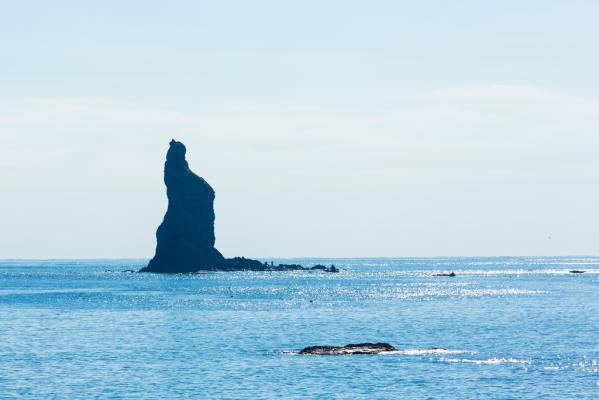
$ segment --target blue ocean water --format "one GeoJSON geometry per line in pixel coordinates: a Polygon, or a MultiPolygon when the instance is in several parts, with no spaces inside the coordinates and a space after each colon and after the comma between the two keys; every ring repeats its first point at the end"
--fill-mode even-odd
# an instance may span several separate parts
{"type": "Polygon", "coordinates": [[[0,398],[51,399],[236,399],[303,398],[336,399],[598,399],[599,391],[599,257],[545,258],[522,258],[330,259],[272,260],[276,262],[333,263],[343,270],[337,274],[318,272],[237,272],[171,276],[120,272],[145,266],[145,260],[96,260],[0,261],[0,398]],[[368,341],[388,341],[400,351],[382,355],[326,356],[302,356],[295,353],[303,347],[318,344],[340,345],[368,341]],[[456,271],[456,278],[431,276],[437,272],[456,271]],[[586,270],[584,274],[569,274],[571,269],[586,270]]]}

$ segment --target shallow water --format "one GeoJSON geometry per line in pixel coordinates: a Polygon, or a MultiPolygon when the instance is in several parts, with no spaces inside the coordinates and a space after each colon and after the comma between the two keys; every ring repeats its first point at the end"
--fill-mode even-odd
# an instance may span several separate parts
{"type": "Polygon", "coordinates": [[[599,399],[599,257],[562,258],[307,259],[278,260],[274,262],[333,263],[343,270],[338,274],[319,272],[243,272],[169,276],[119,272],[144,266],[145,260],[0,261],[0,398],[64,399],[121,398],[165,399],[178,398],[275,398],[408,399],[449,398],[472,399],[599,399]],[[320,344],[339,345],[366,341],[387,341],[400,350],[373,356],[300,356],[295,353],[305,346],[320,344]],[[457,277],[432,277],[433,273],[455,271],[457,277]],[[571,269],[586,270],[585,274],[569,274],[571,269]]]}

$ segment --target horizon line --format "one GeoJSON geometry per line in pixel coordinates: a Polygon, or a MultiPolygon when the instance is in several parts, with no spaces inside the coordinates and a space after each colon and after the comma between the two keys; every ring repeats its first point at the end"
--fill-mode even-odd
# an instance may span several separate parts
{"type": "MultiPolygon", "coordinates": [[[[581,254],[575,254],[573,255],[477,255],[460,255],[414,256],[369,256],[347,257],[321,256],[289,256],[279,257],[275,256],[269,257],[252,257],[259,260],[268,260],[272,259],[281,260],[306,259],[325,259],[346,260],[385,259],[427,259],[450,258],[542,258],[563,258],[574,257],[581,258],[585,257],[592,258],[599,258],[599,255],[581,254]]],[[[141,261],[144,260],[150,261],[151,257],[84,257],[80,258],[68,257],[62,258],[58,257],[26,258],[19,258],[13,257],[11,258],[0,258],[0,262],[11,261],[95,261],[104,260],[108,261],[129,260],[141,261]]]]}

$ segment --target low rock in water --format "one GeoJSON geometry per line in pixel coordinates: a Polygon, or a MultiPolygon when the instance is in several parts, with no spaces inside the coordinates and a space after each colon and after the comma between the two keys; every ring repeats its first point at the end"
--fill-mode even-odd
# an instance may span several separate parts
{"type": "Polygon", "coordinates": [[[398,351],[395,347],[387,343],[361,343],[357,344],[349,344],[345,346],[312,346],[304,348],[299,354],[308,355],[341,355],[364,354],[378,354],[391,351],[398,351]]]}
{"type": "Polygon", "coordinates": [[[445,277],[454,277],[457,275],[453,272],[449,273],[441,273],[435,274],[432,276],[445,277]]]}

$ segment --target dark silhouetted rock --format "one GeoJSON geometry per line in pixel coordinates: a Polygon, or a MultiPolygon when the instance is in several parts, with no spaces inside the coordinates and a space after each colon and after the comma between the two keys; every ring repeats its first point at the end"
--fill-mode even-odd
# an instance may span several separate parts
{"type": "Polygon", "coordinates": [[[164,170],[164,181],[167,188],[168,208],[163,220],[156,232],[157,244],[155,256],[150,261],[147,267],[143,268],[141,272],[155,272],[182,273],[203,270],[217,269],[224,266],[225,259],[215,247],[214,223],[215,217],[213,205],[215,193],[211,186],[202,178],[193,173],[189,168],[185,157],[186,149],[182,143],[172,140],[167,155],[164,170]]]}
{"type": "Polygon", "coordinates": [[[269,265],[256,260],[250,259],[243,257],[235,257],[230,259],[226,259],[224,262],[225,269],[236,270],[266,271],[274,268],[269,265]]]}
{"type": "Polygon", "coordinates": [[[329,267],[327,267],[321,264],[318,264],[314,266],[309,268],[311,270],[318,270],[326,272],[331,272],[335,273],[340,271],[333,265],[332,265],[329,267]]]}
{"type": "Polygon", "coordinates": [[[457,275],[453,272],[449,273],[443,273],[435,274],[432,276],[445,277],[454,277],[457,275]]]}
{"type": "Polygon", "coordinates": [[[278,264],[280,265],[274,267],[273,270],[285,270],[289,271],[300,270],[304,270],[308,268],[304,268],[302,265],[296,264],[278,264]]]}
{"type": "Polygon", "coordinates": [[[362,343],[358,344],[349,344],[343,347],[335,346],[313,346],[307,347],[300,351],[299,354],[308,355],[344,355],[361,354],[359,355],[368,354],[378,354],[393,351],[397,351],[397,349],[388,343],[362,343]]]}
{"type": "MultiPolygon", "coordinates": [[[[185,156],[186,149],[183,143],[171,140],[167,154],[164,170],[164,182],[167,188],[168,206],[166,214],[156,233],[157,243],[155,255],[141,272],[172,273],[189,273],[201,271],[291,271],[308,269],[298,264],[280,264],[276,266],[272,263],[268,263],[241,257],[226,259],[215,247],[214,222],[215,218],[214,207],[215,192],[209,184],[190,170],[185,156]]],[[[322,269],[329,272],[339,272],[333,265],[329,270],[320,264],[311,269],[322,269]]]]}

